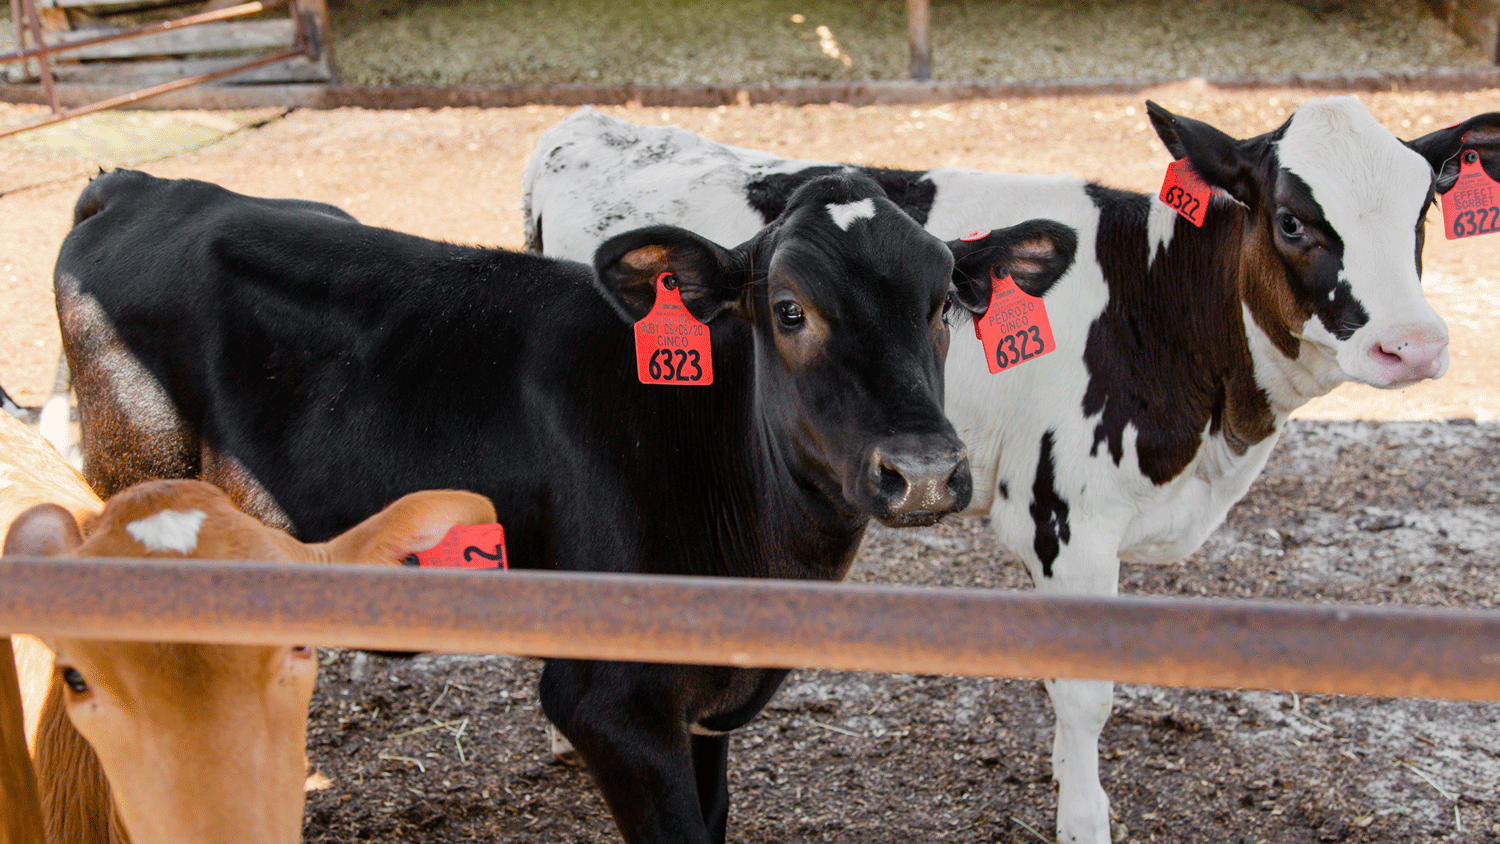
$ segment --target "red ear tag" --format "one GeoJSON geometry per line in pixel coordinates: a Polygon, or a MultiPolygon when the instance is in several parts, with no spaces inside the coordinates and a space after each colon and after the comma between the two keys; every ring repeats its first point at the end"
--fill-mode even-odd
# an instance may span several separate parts
{"type": "Polygon", "coordinates": [[[713,380],[710,333],[708,327],[698,320],[685,308],[674,276],[670,273],[663,273],[657,277],[655,305],[645,317],[635,324],[635,345],[639,379],[643,384],[709,385],[713,380]]]}
{"type": "Polygon", "coordinates": [[[1159,196],[1161,201],[1175,209],[1178,213],[1198,227],[1203,225],[1212,191],[1211,187],[1194,171],[1186,158],[1175,161],[1169,165],[1159,196]]]}
{"type": "Polygon", "coordinates": [[[498,524],[462,525],[453,527],[434,548],[415,554],[420,568],[508,569],[508,564],[503,527],[498,524]]]}
{"type": "Polygon", "coordinates": [[[991,230],[974,230],[958,239],[963,242],[970,242],[982,240],[991,234],[991,230]]]}
{"type": "Polygon", "coordinates": [[[1020,289],[1009,275],[1002,279],[996,277],[991,269],[992,293],[987,311],[974,319],[975,332],[982,346],[990,373],[994,374],[1054,351],[1055,346],[1043,298],[1029,295],[1020,289]]]}
{"type": "Polygon", "coordinates": [[[1454,185],[1440,197],[1443,213],[1445,237],[1451,240],[1500,231],[1500,186],[1483,169],[1477,151],[1470,149],[1460,152],[1460,173],[1454,185]]]}

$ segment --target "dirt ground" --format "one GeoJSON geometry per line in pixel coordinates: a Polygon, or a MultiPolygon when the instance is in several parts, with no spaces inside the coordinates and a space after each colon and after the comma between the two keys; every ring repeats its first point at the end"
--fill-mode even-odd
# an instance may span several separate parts
{"type": "MultiPolygon", "coordinates": [[[[1125,592],[1493,608],[1500,578],[1494,563],[1500,538],[1500,397],[1495,366],[1500,236],[1448,242],[1435,224],[1428,237],[1425,289],[1452,329],[1453,366],[1443,380],[1393,393],[1346,387],[1304,409],[1259,482],[1201,552],[1180,567],[1125,567],[1125,592]]],[[[1131,842],[1500,841],[1500,705],[1124,687],[1104,738],[1103,777],[1131,842]]],[[[731,841],[1024,842],[1050,839],[1054,793],[1049,777],[1050,706],[1035,682],[798,671],[763,716],[736,734],[732,754],[731,841]]],[[[307,841],[613,841],[615,833],[584,772],[550,763],[536,706],[536,663],[503,657],[426,656],[405,661],[329,650],[313,714],[311,758],[332,785],[309,796],[307,841]]],[[[461,242],[520,246],[519,180],[535,136],[570,110],[534,107],[510,110],[346,111],[172,116],[231,133],[221,143],[139,166],[158,175],[207,179],[247,193],[312,198],[339,205],[366,222],[461,242]]],[[[1119,187],[1155,189],[1169,159],[1148,128],[1140,94],[954,103],[933,108],[751,107],[695,110],[619,109],[636,123],[676,123],[726,141],[786,155],[892,166],[960,165],[1019,172],[1077,172],[1119,187]]],[[[49,270],[78,192],[99,164],[137,163],[160,153],[57,151],[24,137],[0,142],[0,303],[8,336],[0,346],[0,382],[26,405],[45,399],[59,354],[49,270]]],[[[854,572],[856,580],[1011,588],[1023,585],[1019,566],[1001,557],[982,518],[916,531],[873,530],[854,572]]],[[[1297,91],[1228,92],[1185,82],[1149,91],[1151,99],[1241,136],[1270,130],[1307,94],[1297,91]]],[[[1389,93],[1360,96],[1386,125],[1408,138],[1500,106],[1500,90],[1457,94],[1389,93]]],[[[0,123],[18,120],[31,110],[0,104],[0,123]]]]}

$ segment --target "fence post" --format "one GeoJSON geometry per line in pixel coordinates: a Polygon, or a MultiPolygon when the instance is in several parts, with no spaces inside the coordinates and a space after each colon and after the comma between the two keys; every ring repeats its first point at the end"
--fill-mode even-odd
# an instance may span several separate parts
{"type": "Polygon", "coordinates": [[[931,52],[929,22],[929,0],[907,0],[908,32],[910,51],[910,74],[913,81],[926,81],[931,79],[931,52]]]}

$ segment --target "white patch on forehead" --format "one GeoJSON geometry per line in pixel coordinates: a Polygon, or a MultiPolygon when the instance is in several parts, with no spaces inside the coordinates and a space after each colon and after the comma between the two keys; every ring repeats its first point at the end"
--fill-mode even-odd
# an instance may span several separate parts
{"type": "Polygon", "coordinates": [[[149,517],[126,524],[126,531],[149,551],[172,551],[185,554],[191,553],[196,549],[199,530],[207,515],[203,511],[196,509],[188,511],[165,510],[149,517]]]}
{"type": "Polygon", "coordinates": [[[1347,257],[1374,246],[1381,254],[1394,247],[1405,251],[1414,274],[1416,220],[1431,187],[1431,168],[1423,157],[1402,143],[1372,117],[1360,102],[1349,96],[1309,102],[1298,108],[1276,150],[1280,165],[1307,184],[1329,223],[1345,243],[1347,257]]]}
{"type": "Polygon", "coordinates": [[[875,205],[872,198],[866,198],[861,200],[843,204],[829,204],[825,206],[837,226],[846,232],[855,220],[873,218],[876,212],[875,205]]]}

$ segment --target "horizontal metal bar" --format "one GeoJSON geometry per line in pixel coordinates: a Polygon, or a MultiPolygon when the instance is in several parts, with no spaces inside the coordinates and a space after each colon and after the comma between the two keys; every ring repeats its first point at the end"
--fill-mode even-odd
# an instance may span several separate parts
{"type": "Polygon", "coordinates": [[[16,62],[40,56],[48,56],[121,40],[254,14],[287,5],[292,0],[257,0],[257,1],[160,22],[67,43],[41,46],[0,55],[0,64],[16,62]]]}
{"type": "Polygon", "coordinates": [[[0,561],[0,632],[125,640],[279,644],[312,643],[352,647],[728,665],[1026,677],[1069,677],[1196,687],[1255,687],[1320,692],[1500,700],[1500,612],[1146,597],[1067,598],[979,589],[940,589],[786,581],[539,572],[460,572],[362,566],[302,566],[273,564],[7,558],[0,561]]]}
{"type": "Polygon", "coordinates": [[[303,49],[294,49],[259,58],[216,71],[176,80],[86,105],[64,110],[19,124],[0,127],[0,138],[21,132],[97,112],[133,104],[140,101],[195,85],[208,83],[258,68],[267,66],[305,55],[303,49]]]}

